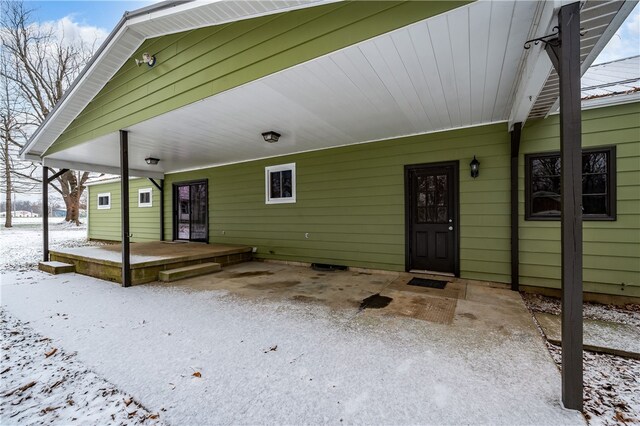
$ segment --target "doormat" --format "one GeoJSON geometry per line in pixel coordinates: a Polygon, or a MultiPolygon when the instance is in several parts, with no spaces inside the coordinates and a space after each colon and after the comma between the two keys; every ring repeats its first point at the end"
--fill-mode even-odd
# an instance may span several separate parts
{"type": "Polygon", "coordinates": [[[407,285],[424,287],[440,289],[444,289],[448,281],[444,281],[431,279],[420,278],[414,277],[407,284],[407,285]]]}

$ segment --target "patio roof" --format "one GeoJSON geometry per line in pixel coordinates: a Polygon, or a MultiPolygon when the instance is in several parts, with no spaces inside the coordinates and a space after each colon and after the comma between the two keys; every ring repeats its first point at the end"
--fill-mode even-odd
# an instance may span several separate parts
{"type": "MultiPolygon", "coordinates": [[[[522,122],[540,113],[541,93],[551,109],[558,95],[551,63],[540,45],[524,51],[523,45],[526,40],[548,34],[555,24],[555,9],[568,1],[548,2],[519,1],[499,2],[479,1],[336,51],[128,127],[130,168],[133,175],[159,177],[164,173],[219,165],[300,152],[499,122],[522,122]],[[265,144],[260,133],[274,129],[283,135],[277,144],[265,144]],[[160,164],[151,169],[143,162],[147,156],[161,158],[160,164]]],[[[589,0],[585,3],[583,25],[587,34],[582,49],[583,73],[631,10],[634,2],[589,0]]],[[[49,166],[119,173],[118,132],[112,132],[71,148],[47,155],[43,163],[49,166]]],[[[23,153],[26,158],[37,160],[81,110],[73,105],[88,103],[110,76],[94,77],[93,85],[82,78],[39,130],[23,153]]],[[[185,13],[197,14],[198,7],[182,5],[156,11],[154,19],[143,16],[130,19],[126,24],[142,36],[131,40],[114,37],[111,48],[122,50],[112,65],[114,72],[146,38],[176,29],[164,27],[158,22],[177,23],[182,29],[221,22],[221,18],[209,16],[197,22],[179,18],[185,13]]],[[[277,2],[281,9],[308,6],[314,2],[277,2]]],[[[236,20],[276,9],[237,13],[236,20]]],[[[240,2],[220,2],[227,5],[240,2]]]]}

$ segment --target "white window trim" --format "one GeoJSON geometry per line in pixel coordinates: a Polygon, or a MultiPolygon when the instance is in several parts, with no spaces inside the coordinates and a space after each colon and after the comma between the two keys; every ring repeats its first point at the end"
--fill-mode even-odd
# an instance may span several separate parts
{"type": "Polygon", "coordinates": [[[138,207],[144,208],[151,207],[152,207],[153,197],[153,192],[151,187],[147,188],[142,188],[138,190],[138,207]],[[149,193],[149,200],[151,200],[147,203],[141,203],[140,200],[140,195],[143,193],[149,193]]]}
{"type": "Polygon", "coordinates": [[[296,163],[290,163],[286,164],[265,167],[265,204],[281,204],[296,203],[296,163]],[[282,171],[285,171],[289,169],[292,173],[292,197],[282,198],[276,198],[272,199],[270,196],[270,173],[282,171]]]}
{"type": "Polygon", "coordinates": [[[110,209],[111,207],[111,194],[110,192],[108,193],[101,193],[97,194],[97,200],[96,198],[97,205],[97,209],[110,209]],[[100,206],[99,201],[101,197],[108,197],[108,204],[106,205],[101,205],[100,206]]]}

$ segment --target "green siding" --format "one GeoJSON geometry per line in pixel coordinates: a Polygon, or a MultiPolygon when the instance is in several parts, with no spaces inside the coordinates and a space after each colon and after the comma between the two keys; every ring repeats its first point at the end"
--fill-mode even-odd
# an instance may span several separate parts
{"type": "Polygon", "coordinates": [[[400,271],[405,268],[404,165],[456,160],[460,162],[461,273],[463,277],[508,282],[510,274],[509,189],[509,135],[505,124],[494,125],[337,148],[182,173],[166,175],[165,227],[167,238],[171,238],[172,226],[171,183],[205,178],[209,181],[210,242],[244,244],[258,247],[257,256],[261,258],[340,264],[400,271]],[[297,204],[265,205],[264,166],[295,162],[297,174],[297,204]],[[468,164],[475,154],[482,161],[480,178],[474,180],[468,174],[468,164]]]}
{"type": "MultiPolygon", "coordinates": [[[[583,233],[584,245],[584,287],[586,291],[635,296],[640,296],[640,103],[624,105],[583,111],[583,147],[590,147],[615,145],[617,153],[617,221],[585,221],[583,233]]],[[[560,221],[525,221],[524,216],[524,154],[559,150],[559,116],[555,115],[546,119],[530,123],[523,129],[519,175],[519,190],[521,283],[525,285],[560,288],[560,221]]]]}
{"type": "Polygon", "coordinates": [[[397,1],[357,1],[331,4],[204,28],[151,39],[144,42],[133,57],[139,57],[144,52],[155,53],[158,63],[153,68],[139,67],[131,60],[126,63],[47,151],[48,155],[118,130],[172,110],[353,44],[464,5],[470,1],[401,2],[397,1]]]}
{"type": "MultiPolygon", "coordinates": [[[[120,182],[98,184],[88,187],[89,215],[88,235],[90,239],[113,241],[121,241],[121,211],[120,182]],[[111,209],[97,209],[97,198],[99,193],[111,193],[111,209]]],[[[148,179],[133,179],[129,181],[130,189],[130,230],[132,242],[155,241],[160,240],[160,193],[148,179]],[[152,188],[152,207],[138,207],[138,190],[144,188],[152,188]]]]}

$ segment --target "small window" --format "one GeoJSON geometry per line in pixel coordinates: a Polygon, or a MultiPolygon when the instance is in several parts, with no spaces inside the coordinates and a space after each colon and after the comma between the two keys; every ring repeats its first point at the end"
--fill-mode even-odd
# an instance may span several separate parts
{"type": "Polygon", "coordinates": [[[291,203],[296,203],[296,186],[295,163],[266,167],[265,170],[266,196],[266,204],[291,203]]]}
{"type": "MultiPolygon", "coordinates": [[[[582,159],[582,191],[583,219],[588,220],[615,220],[615,213],[616,202],[615,191],[616,187],[615,180],[615,147],[583,150],[582,159]]],[[[533,154],[525,156],[526,199],[525,197],[526,219],[531,220],[559,219],[561,211],[561,185],[560,181],[561,167],[560,154],[556,152],[547,154],[533,154]]]]}
{"type": "Polygon", "coordinates": [[[142,189],[139,189],[138,194],[138,207],[152,207],[152,188],[146,188],[142,189]]]}
{"type": "Polygon", "coordinates": [[[99,193],[97,197],[97,208],[100,209],[110,209],[110,202],[111,194],[109,193],[99,193]]]}

